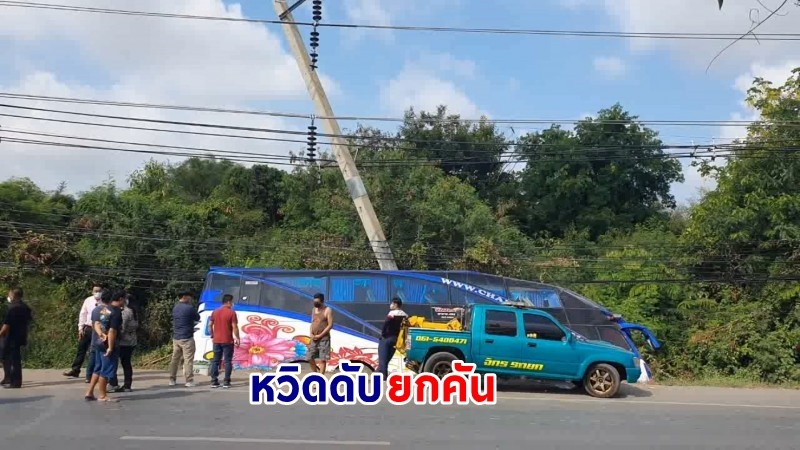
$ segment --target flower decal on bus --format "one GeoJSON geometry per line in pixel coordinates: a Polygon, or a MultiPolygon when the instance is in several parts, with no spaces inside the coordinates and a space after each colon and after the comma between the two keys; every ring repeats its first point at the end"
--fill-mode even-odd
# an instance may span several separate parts
{"type": "MultiPolygon", "coordinates": [[[[245,324],[240,326],[241,346],[234,348],[233,363],[233,370],[256,370],[269,371],[275,369],[280,363],[304,361],[308,358],[308,346],[311,341],[310,335],[292,335],[295,331],[295,327],[283,324],[277,319],[253,314],[247,316],[245,324]],[[278,334],[284,333],[283,338],[278,334]]],[[[329,367],[335,367],[339,365],[340,360],[361,361],[376,368],[378,363],[376,353],[367,353],[357,345],[350,343],[351,347],[331,347],[329,367]]],[[[208,351],[203,355],[203,359],[210,362],[214,355],[213,351],[208,351]]],[[[220,370],[224,371],[224,361],[220,361],[220,370]]]]}
{"type": "Polygon", "coordinates": [[[369,363],[374,368],[378,366],[377,355],[366,353],[360,348],[356,347],[351,348],[341,347],[335,352],[331,351],[329,365],[333,367],[338,365],[340,360],[355,361],[361,361],[369,363]]]}
{"type": "Polygon", "coordinates": [[[269,370],[281,363],[301,359],[306,353],[306,348],[304,344],[296,340],[283,339],[278,336],[279,332],[291,333],[295,331],[294,327],[280,324],[278,320],[252,315],[247,317],[247,323],[241,327],[241,342],[239,347],[235,348],[233,359],[235,369],[254,369],[269,370]]]}

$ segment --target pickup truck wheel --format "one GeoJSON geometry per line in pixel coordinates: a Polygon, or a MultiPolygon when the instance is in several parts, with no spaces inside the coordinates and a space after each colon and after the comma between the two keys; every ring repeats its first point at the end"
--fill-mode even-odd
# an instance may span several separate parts
{"type": "Polygon", "coordinates": [[[610,398],[616,395],[619,390],[621,381],[618,370],[609,364],[602,363],[593,365],[587,372],[584,378],[584,388],[589,395],[600,398],[610,398]]]}
{"type": "Polygon", "coordinates": [[[423,372],[431,373],[441,378],[452,372],[452,361],[457,360],[456,356],[448,352],[439,352],[428,358],[424,365],[423,372]]]}

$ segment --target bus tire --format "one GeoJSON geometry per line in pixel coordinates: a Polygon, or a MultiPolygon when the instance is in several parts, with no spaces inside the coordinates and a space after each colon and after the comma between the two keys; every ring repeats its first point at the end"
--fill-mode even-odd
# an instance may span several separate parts
{"type": "Polygon", "coordinates": [[[591,396],[599,398],[609,398],[614,397],[618,393],[621,383],[620,375],[617,369],[610,364],[602,363],[598,363],[591,366],[584,376],[583,385],[586,392],[591,396]]]}
{"type": "Polygon", "coordinates": [[[423,368],[423,372],[431,373],[441,378],[452,372],[452,362],[458,358],[455,355],[449,352],[439,352],[430,356],[426,361],[423,368]]]}

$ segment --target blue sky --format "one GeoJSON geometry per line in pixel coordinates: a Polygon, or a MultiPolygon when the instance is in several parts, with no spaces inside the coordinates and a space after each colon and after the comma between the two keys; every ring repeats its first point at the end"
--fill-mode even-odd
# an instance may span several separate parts
{"type": "MultiPolygon", "coordinates": [[[[468,119],[484,114],[494,118],[577,119],[618,102],[642,119],[719,120],[756,118],[742,104],[747,85],[755,74],[781,83],[793,66],[800,66],[800,50],[790,42],[739,42],[706,73],[706,64],[727,41],[652,41],[621,39],[363,30],[321,28],[320,66],[336,115],[400,117],[406,108],[431,109],[441,102],[468,119]]],[[[0,90],[7,92],[203,106],[242,107],[309,114],[314,110],[279,26],[114,16],[0,7],[0,55],[6,63],[0,69],[0,90]]],[[[324,3],[323,22],[565,30],[741,33],[766,12],[755,0],[732,3],[719,12],[714,0],[536,0],[503,0],[488,2],[461,0],[329,0],[324,3]]],[[[39,149],[3,144],[0,148],[7,163],[0,166],[0,179],[26,175],[49,189],[65,180],[71,190],[82,191],[111,177],[123,183],[125,174],[144,164],[145,155],[100,153],[90,150],[39,149]]],[[[127,1],[57,0],[61,4],[218,16],[275,18],[271,1],[174,0],[167,4],[155,0],[127,1]]],[[[239,149],[244,145],[226,140],[102,129],[0,117],[2,128],[167,144],[239,149]]],[[[97,108],[4,100],[8,103],[114,114],[297,129],[306,127],[304,121],[211,114],[97,108]]],[[[669,127],[658,129],[667,144],[728,142],[744,130],[707,127],[669,127]]],[[[795,32],[800,8],[791,6],[762,27],[761,32],[795,32]]],[[[682,203],[697,197],[698,189],[713,186],[687,167],[686,182],[673,188],[682,203]]],[[[302,150],[303,145],[248,144],[273,155],[302,150]]],[[[297,21],[311,21],[310,0],[294,13],[297,21]]],[[[517,135],[536,128],[528,125],[514,128],[517,135]]],[[[343,122],[341,127],[352,129],[355,123],[343,122]]],[[[768,7],[780,2],[763,0],[768,7]]]]}

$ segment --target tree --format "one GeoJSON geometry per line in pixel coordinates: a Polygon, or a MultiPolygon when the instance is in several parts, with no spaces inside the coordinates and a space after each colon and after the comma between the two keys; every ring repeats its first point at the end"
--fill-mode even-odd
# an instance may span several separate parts
{"type": "Polygon", "coordinates": [[[655,216],[663,215],[664,210],[676,207],[674,198],[670,193],[670,183],[683,180],[680,163],[666,157],[655,132],[637,123],[636,118],[617,105],[601,111],[596,119],[581,120],[572,132],[556,126],[542,132],[532,133],[520,139],[520,149],[524,154],[528,164],[520,175],[520,191],[515,215],[528,235],[548,234],[560,237],[571,227],[581,230],[588,230],[592,240],[614,228],[629,229],[655,216]]]}
{"type": "Polygon", "coordinates": [[[511,181],[510,174],[503,171],[502,155],[508,151],[510,142],[499,132],[494,124],[487,121],[472,123],[461,120],[459,115],[448,114],[446,106],[440,106],[435,113],[421,112],[417,115],[412,109],[406,112],[404,122],[397,134],[400,148],[412,157],[421,157],[434,162],[447,174],[455,176],[474,187],[481,198],[492,202],[496,200],[503,185],[511,181]]]}
{"type": "MultiPolygon", "coordinates": [[[[716,170],[717,188],[706,195],[693,210],[684,238],[694,260],[693,272],[699,280],[724,280],[730,283],[726,288],[709,282],[709,290],[720,299],[721,307],[718,314],[696,329],[693,340],[696,357],[726,373],[744,373],[751,377],[773,381],[800,380],[800,371],[794,363],[793,347],[800,339],[800,269],[797,264],[800,258],[800,155],[796,150],[800,144],[800,131],[796,125],[800,118],[800,68],[780,87],[757,77],[748,94],[747,102],[760,113],[761,119],[750,127],[747,140],[725,166],[716,170]]],[[[707,162],[703,169],[709,174],[711,169],[707,162]]]]}

